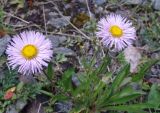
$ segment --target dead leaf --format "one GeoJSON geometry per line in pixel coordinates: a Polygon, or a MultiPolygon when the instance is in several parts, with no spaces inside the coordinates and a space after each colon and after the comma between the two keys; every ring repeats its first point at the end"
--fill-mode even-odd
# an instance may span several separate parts
{"type": "Polygon", "coordinates": [[[33,0],[28,0],[28,4],[31,9],[33,5],[33,0]]]}
{"type": "Polygon", "coordinates": [[[128,46],[124,51],[125,60],[130,64],[130,72],[133,73],[137,73],[137,66],[139,65],[141,57],[141,53],[140,53],[139,49],[133,46],[128,46]]]}
{"type": "Polygon", "coordinates": [[[8,100],[12,98],[16,89],[16,87],[11,87],[13,88],[8,89],[5,94],[4,97],[5,100],[8,100]]]}
{"type": "Polygon", "coordinates": [[[2,37],[6,35],[6,31],[2,29],[0,29],[0,37],[2,37]]]}
{"type": "Polygon", "coordinates": [[[73,18],[72,23],[77,27],[82,27],[88,20],[89,22],[90,17],[86,14],[84,13],[80,13],[78,14],[73,18]]]}
{"type": "Polygon", "coordinates": [[[18,9],[24,8],[25,0],[11,0],[10,3],[10,4],[15,5],[16,4],[18,9]]]}

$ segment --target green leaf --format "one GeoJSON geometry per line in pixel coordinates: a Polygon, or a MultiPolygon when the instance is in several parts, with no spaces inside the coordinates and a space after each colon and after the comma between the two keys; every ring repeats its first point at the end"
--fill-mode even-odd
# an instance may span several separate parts
{"type": "Polygon", "coordinates": [[[160,90],[158,90],[158,85],[157,84],[153,84],[149,93],[148,98],[148,103],[155,105],[156,108],[157,106],[157,109],[160,105],[160,90]]]}
{"type": "Polygon", "coordinates": [[[133,76],[132,80],[133,82],[137,82],[143,79],[144,77],[144,76],[151,67],[153,65],[159,61],[160,60],[154,59],[152,59],[150,60],[143,65],[143,67],[141,67],[140,71],[136,74],[133,76]]]}
{"type": "Polygon", "coordinates": [[[93,73],[97,73],[95,74],[98,75],[101,73],[106,72],[107,65],[110,63],[110,60],[108,56],[107,56],[103,58],[103,63],[98,67],[99,68],[95,70],[97,71],[93,73]]]}
{"type": "Polygon", "coordinates": [[[49,63],[47,70],[47,73],[48,79],[52,80],[54,76],[54,73],[52,67],[52,63],[49,63]]]}
{"type": "Polygon", "coordinates": [[[128,64],[124,66],[118,74],[117,74],[115,79],[112,84],[112,90],[116,91],[117,90],[124,79],[129,73],[129,68],[130,68],[129,64],[128,64]]]}
{"type": "Polygon", "coordinates": [[[24,86],[24,84],[25,83],[21,82],[17,85],[16,91],[20,93],[24,86]]]}
{"type": "Polygon", "coordinates": [[[43,90],[40,89],[39,92],[48,96],[53,97],[55,96],[51,93],[47,91],[43,90]]]}
{"type": "Polygon", "coordinates": [[[59,83],[61,86],[62,89],[63,87],[65,91],[71,91],[72,89],[72,75],[74,74],[74,70],[75,69],[71,68],[67,70],[67,72],[66,70],[62,76],[62,78],[59,83]]]}
{"type": "Polygon", "coordinates": [[[131,94],[133,95],[123,96],[125,97],[110,99],[112,100],[108,103],[111,105],[112,104],[119,104],[128,102],[137,98],[142,95],[140,94],[131,94]]]}
{"type": "Polygon", "coordinates": [[[101,94],[98,93],[102,92],[103,92],[104,88],[105,85],[106,87],[106,84],[104,82],[100,81],[98,81],[100,82],[96,85],[94,90],[95,90],[93,95],[95,95],[92,97],[96,98],[98,95],[99,94],[101,97],[101,94]]]}
{"type": "Polygon", "coordinates": [[[115,103],[113,104],[125,103],[134,99],[135,99],[143,94],[145,94],[145,93],[141,91],[137,91],[135,90],[130,86],[123,88],[122,91],[118,92],[110,98],[108,99],[108,103],[111,104],[112,104],[115,103]]]}
{"type": "Polygon", "coordinates": [[[120,85],[119,88],[120,86],[120,88],[125,86],[129,84],[131,82],[132,78],[133,77],[128,77],[124,78],[124,79],[120,85]]]}
{"type": "Polygon", "coordinates": [[[106,107],[106,109],[111,110],[124,111],[138,113],[148,113],[142,110],[148,108],[153,108],[155,107],[151,104],[143,103],[145,104],[139,104],[125,105],[111,106],[106,107]]]}
{"type": "Polygon", "coordinates": [[[114,98],[119,97],[121,98],[122,97],[128,96],[134,94],[141,94],[141,95],[146,93],[142,91],[140,91],[134,90],[132,86],[127,86],[125,87],[121,90],[122,91],[116,92],[115,96],[112,97],[116,97],[114,98]]]}
{"type": "Polygon", "coordinates": [[[69,99],[70,98],[62,94],[57,94],[56,96],[55,94],[53,98],[56,102],[56,100],[61,101],[65,101],[69,99]]]}
{"type": "Polygon", "coordinates": [[[104,90],[105,94],[100,97],[99,98],[97,103],[98,103],[100,107],[104,105],[105,104],[109,105],[108,104],[109,101],[108,101],[111,96],[115,93],[123,81],[125,77],[129,74],[129,68],[130,68],[129,64],[128,64],[124,66],[121,70],[116,76],[116,77],[113,82],[111,86],[112,87],[107,88],[105,92],[104,90]]]}

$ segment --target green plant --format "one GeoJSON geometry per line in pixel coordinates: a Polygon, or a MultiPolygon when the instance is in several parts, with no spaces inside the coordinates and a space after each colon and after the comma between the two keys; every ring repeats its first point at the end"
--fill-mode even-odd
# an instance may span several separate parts
{"type": "MultiPolygon", "coordinates": [[[[139,89],[140,90],[135,90],[133,86],[131,84],[133,80],[131,80],[136,78],[132,77],[129,71],[130,66],[127,64],[124,65],[116,75],[106,71],[106,67],[110,64],[110,60],[107,56],[101,61],[103,62],[98,68],[94,68],[95,62],[95,58],[92,59],[90,63],[88,63],[84,60],[83,65],[84,63],[84,71],[83,71],[79,73],[75,73],[74,69],[68,69],[64,74],[61,79],[56,86],[59,91],[57,94],[53,95],[49,93],[49,96],[53,97],[52,98],[52,104],[57,101],[71,101],[75,104],[70,112],[73,113],[99,113],[103,111],[126,111],[129,113],[145,113],[144,109],[152,108],[156,108],[154,104],[147,102],[139,102],[137,99],[146,94],[145,92],[139,89]],[[75,88],[73,81],[72,82],[72,77],[77,77],[79,84],[75,88]],[[107,78],[104,83],[103,77],[107,78]]],[[[139,70],[139,73],[144,74],[148,68],[148,65],[147,68],[139,70]]]]}
{"type": "Polygon", "coordinates": [[[160,37],[160,32],[159,34],[160,26],[159,21],[157,17],[159,17],[160,15],[160,13],[150,13],[149,16],[148,21],[145,22],[148,24],[144,25],[145,26],[141,28],[140,35],[142,38],[144,42],[148,44],[150,48],[154,50],[155,49],[159,49],[159,45],[160,41],[159,43],[160,37]]]}
{"type": "Polygon", "coordinates": [[[0,113],[1,113],[5,112],[7,107],[10,105],[14,104],[17,100],[21,100],[25,102],[30,99],[36,98],[34,97],[40,92],[38,91],[42,88],[43,84],[41,83],[28,84],[24,84],[24,83],[19,81],[18,78],[18,73],[16,71],[8,70],[3,70],[4,72],[5,77],[4,75],[4,77],[0,79],[0,86],[1,84],[0,89],[0,113]],[[5,99],[5,95],[7,95],[7,91],[13,89],[13,88],[16,89],[12,92],[14,93],[12,97],[8,99],[5,99]]]}
{"type": "Polygon", "coordinates": [[[7,33],[11,33],[12,31],[12,29],[9,25],[5,24],[4,20],[5,16],[5,14],[2,8],[0,6],[0,36],[2,36],[6,34],[7,33]]]}
{"type": "Polygon", "coordinates": [[[6,107],[11,104],[11,101],[10,100],[6,100],[5,102],[4,97],[5,93],[9,88],[13,87],[18,83],[17,78],[17,73],[13,71],[5,71],[3,70],[5,77],[4,77],[0,79],[0,83],[1,87],[0,88],[0,112],[3,113],[4,112],[6,107]]]}
{"type": "Polygon", "coordinates": [[[148,103],[150,103],[154,105],[155,107],[160,109],[160,100],[157,98],[160,98],[160,86],[157,84],[153,84],[151,87],[148,98],[148,103]]]}
{"type": "Polygon", "coordinates": [[[0,94],[0,100],[3,99],[3,98],[5,91],[12,87],[14,87],[17,83],[18,85],[17,77],[18,79],[17,72],[13,71],[3,70],[5,76],[1,79],[0,80],[1,87],[0,94]]]}

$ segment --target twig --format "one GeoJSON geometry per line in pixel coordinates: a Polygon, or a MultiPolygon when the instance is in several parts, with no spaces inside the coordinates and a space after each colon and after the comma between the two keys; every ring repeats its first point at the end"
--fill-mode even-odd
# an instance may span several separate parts
{"type": "MultiPolygon", "coordinates": [[[[55,35],[60,35],[70,37],[77,37],[75,38],[79,37],[83,37],[80,35],[74,35],[63,33],[61,33],[57,32],[59,33],[53,32],[49,32],[47,31],[48,34],[55,35]]],[[[46,31],[40,31],[44,33],[46,31]]]]}
{"type": "MultiPolygon", "coordinates": [[[[35,27],[39,29],[41,29],[40,26],[41,25],[34,24],[30,24],[32,25],[23,26],[20,28],[15,28],[16,31],[20,31],[19,30],[31,27],[35,27]]],[[[15,27],[19,27],[21,26],[17,26],[15,27]]]]}
{"type": "Polygon", "coordinates": [[[111,71],[109,67],[108,65],[107,68],[108,72],[112,72],[111,71]]]}
{"type": "Polygon", "coordinates": [[[13,17],[27,24],[31,23],[23,19],[12,14],[7,12],[4,12],[5,14],[13,17]]]}
{"type": "Polygon", "coordinates": [[[41,107],[42,105],[47,103],[48,102],[50,101],[46,101],[41,103],[40,102],[37,113],[40,113],[41,107]]]}
{"type": "Polygon", "coordinates": [[[47,31],[46,20],[45,16],[44,5],[43,6],[43,16],[45,28],[45,33],[47,36],[47,31]]]}
{"type": "Polygon", "coordinates": [[[86,2],[87,8],[91,19],[92,15],[89,7],[88,0],[86,0],[86,2]]]}
{"type": "Polygon", "coordinates": [[[24,27],[26,25],[17,25],[11,24],[4,22],[4,25],[6,25],[14,27],[24,27]]]}
{"type": "Polygon", "coordinates": [[[40,113],[40,111],[42,104],[40,102],[37,113],[40,113]]]}
{"type": "Polygon", "coordinates": [[[59,10],[56,4],[52,1],[47,1],[49,2],[55,6],[55,8],[57,11],[68,23],[81,34],[87,39],[90,40],[92,39],[85,34],[73,24],[64,16],[63,15],[59,10]]]}

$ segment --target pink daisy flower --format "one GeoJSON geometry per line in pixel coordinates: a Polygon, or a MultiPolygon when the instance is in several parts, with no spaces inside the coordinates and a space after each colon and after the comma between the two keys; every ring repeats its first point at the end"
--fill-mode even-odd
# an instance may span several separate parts
{"type": "Polygon", "coordinates": [[[15,35],[10,42],[10,43],[7,48],[6,53],[8,56],[8,63],[11,68],[14,69],[18,68],[18,72],[19,72],[25,75],[28,74],[26,75],[37,73],[41,73],[42,71],[43,66],[47,67],[49,60],[50,62],[53,53],[51,41],[48,39],[46,39],[44,35],[38,32],[30,31],[26,31],[19,34],[20,35],[15,35]]]}
{"type": "Polygon", "coordinates": [[[101,41],[104,45],[105,46],[116,51],[120,51],[129,45],[132,45],[133,42],[136,38],[136,31],[134,27],[133,27],[131,22],[125,18],[119,15],[113,14],[109,14],[111,15],[106,16],[106,18],[102,18],[98,23],[97,28],[98,26],[98,31],[96,33],[97,37],[100,38],[101,41]]]}

